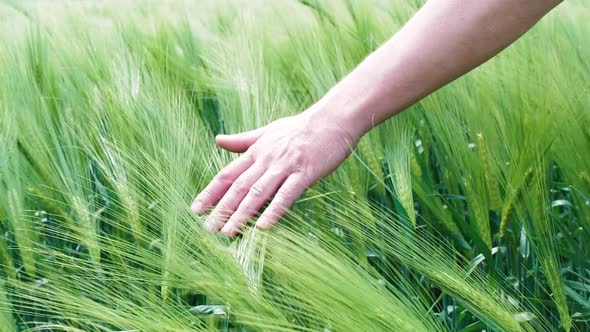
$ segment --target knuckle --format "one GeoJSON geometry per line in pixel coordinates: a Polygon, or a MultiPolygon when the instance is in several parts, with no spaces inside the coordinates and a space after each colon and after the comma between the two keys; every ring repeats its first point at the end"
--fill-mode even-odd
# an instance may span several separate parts
{"type": "Polygon", "coordinates": [[[298,177],[297,176],[298,182],[305,188],[303,189],[307,189],[313,185],[319,178],[317,174],[317,171],[311,169],[307,169],[297,173],[298,177]]]}
{"type": "Polygon", "coordinates": [[[273,164],[275,161],[275,155],[274,155],[271,153],[265,153],[258,156],[257,161],[261,163],[261,165],[265,166],[269,166],[273,164]]]}
{"type": "Polygon", "coordinates": [[[242,154],[241,158],[243,158],[245,162],[247,162],[252,163],[256,161],[257,150],[257,146],[258,145],[254,144],[247,150],[242,154]]]}
{"type": "Polygon", "coordinates": [[[291,162],[295,164],[299,164],[303,162],[305,158],[304,159],[305,155],[300,149],[294,149],[288,153],[288,158],[291,162]]]}
{"type": "Polygon", "coordinates": [[[265,190],[265,186],[257,183],[252,186],[249,191],[249,195],[251,195],[255,197],[258,197],[263,195],[265,190]]]}
{"type": "Polygon", "coordinates": [[[304,158],[302,157],[295,157],[297,158],[293,158],[291,164],[291,171],[296,172],[304,172],[307,166],[307,164],[304,158]]]}
{"type": "Polygon", "coordinates": [[[242,179],[239,179],[235,181],[232,186],[232,190],[234,193],[241,194],[245,193],[248,190],[246,181],[242,179]]]}
{"type": "Polygon", "coordinates": [[[270,176],[271,176],[274,178],[281,177],[286,175],[289,173],[288,170],[289,169],[288,165],[280,165],[278,168],[272,169],[268,171],[270,176]]]}
{"type": "Polygon", "coordinates": [[[218,174],[217,177],[219,181],[225,183],[232,182],[233,177],[232,176],[231,171],[230,171],[226,169],[222,169],[218,174]]]}
{"type": "Polygon", "coordinates": [[[295,193],[295,191],[293,187],[289,186],[284,186],[277,194],[278,198],[282,200],[287,200],[291,198],[295,193]]]}
{"type": "Polygon", "coordinates": [[[304,163],[307,159],[307,155],[308,156],[304,151],[298,150],[294,153],[294,159],[296,163],[300,164],[304,163]]]}

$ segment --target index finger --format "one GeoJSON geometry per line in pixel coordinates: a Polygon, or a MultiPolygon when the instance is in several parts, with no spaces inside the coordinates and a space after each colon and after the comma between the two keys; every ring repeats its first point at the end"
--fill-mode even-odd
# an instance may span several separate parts
{"type": "Polygon", "coordinates": [[[242,156],[235,159],[220,171],[211,181],[197,196],[191,206],[194,213],[201,215],[219,201],[228,190],[236,179],[253,164],[253,160],[250,157],[242,156]]]}

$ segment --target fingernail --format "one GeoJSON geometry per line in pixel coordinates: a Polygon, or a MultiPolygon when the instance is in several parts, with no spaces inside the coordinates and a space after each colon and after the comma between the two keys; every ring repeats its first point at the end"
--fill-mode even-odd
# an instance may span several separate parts
{"type": "Polygon", "coordinates": [[[270,224],[269,220],[265,218],[260,218],[262,219],[258,219],[256,223],[256,227],[260,229],[267,229],[270,225],[270,224]]]}
{"type": "Polygon", "coordinates": [[[204,225],[207,230],[212,233],[214,233],[214,228],[212,224],[208,222],[205,222],[204,225]]]}
{"type": "Polygon", "coordinates": [[[228,223],[222,228],[221,233],[227,236],[231,236],[230,237],[235,235],[235,228],[233,224],[228,223]]]}
{"type": "Polygon", "coordinates": [[[217,230],[217,223],[215,219],[211,216],[209,216],[206,220],[204,224],[205,228],[212,233],[215,233],[217,230]]]}
{"type": "Polygon", "coordinates": [[[195,213],[200,215],[202,213],[203,205],[201,201],[197,200],[195,200],[191,206],[192,211],[195,213]]]}

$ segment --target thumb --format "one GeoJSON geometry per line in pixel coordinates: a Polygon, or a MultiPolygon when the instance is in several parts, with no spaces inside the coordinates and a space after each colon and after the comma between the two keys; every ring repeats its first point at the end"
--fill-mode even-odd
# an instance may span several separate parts
{"type": "Polygon", "coordinates": [[[219,147],[232,152],[244,152],[261,137],[264,132],[264,127],[262,127],[251,131],[230,135],[218,135],[215,137],[216,143],[219,147]]]}

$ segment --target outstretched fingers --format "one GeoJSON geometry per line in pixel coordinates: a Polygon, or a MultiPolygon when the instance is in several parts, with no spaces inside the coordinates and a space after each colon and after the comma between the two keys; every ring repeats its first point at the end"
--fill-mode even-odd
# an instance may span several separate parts
{"type": "Polygon", "coordinates": [[[292,173],[285,181],[277,193],[272,201],[257,221],[255,226],[260,229],[268,229],[278,221],[282,216],[297,200],[305,191],[308,186],[306,179],[303,174],[297,173],[292,173]]]}
{"type": "Polygon", "coordinates": [[[208,217],[204,226],[212,232],[217,232],[233,214],[256,181],[265,173],[266,169],[258,164],[254,164],[240,175],[233,183],[229,189],[221,199],[215,208],[208,217]]]}
{"type": "Polygon", "coordinates": [[[192,204],[191,209],[198,215],[202,215],[222,198],[237,178],[253,164],[253,161],[249,158],[242,156],[234,160],[219,172],[207,186],[204,190],[199,193],[192,204]]]}
{"type": "Polygon", "coordinates": [[[289,174],[283,171],[270,169],[251,187],[247,195],[242,201],[237,209],[227,222],[221,231],[224,235],[231,236],[235,236],[246,223],[249,219],[253,217],[272,196],[278,189],[289,174]]]}

